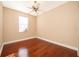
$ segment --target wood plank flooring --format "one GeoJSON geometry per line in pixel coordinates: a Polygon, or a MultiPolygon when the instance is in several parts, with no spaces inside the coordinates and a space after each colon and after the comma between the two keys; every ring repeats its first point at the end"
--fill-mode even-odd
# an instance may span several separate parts
{"type": "Polygon", "coordinates": [[[50,43],[46,41],[40,40],[42,39],[34,38],[32,39],[26,40],[19,42],[5,45],[3,48],[2,54],[1,57],[4,57],[9,55],[13,53],[16,54],[13,56],[17,57],[17,55],[19,48],[23,48],[21,47],[27,48],[29,53],[28,56],[31,57],[76,57],[77,55],[77,51],[67,48],[54,44],[50,43]]]}

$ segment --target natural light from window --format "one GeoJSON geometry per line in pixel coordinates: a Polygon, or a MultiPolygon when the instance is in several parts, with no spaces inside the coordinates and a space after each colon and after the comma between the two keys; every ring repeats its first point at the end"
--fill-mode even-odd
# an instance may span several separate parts
{"type": "Polygon", "coordinates": [[[28,18],[27,17],[19,16],[19,32],[23,32],[27,31],[28,27],[28,18]]]}

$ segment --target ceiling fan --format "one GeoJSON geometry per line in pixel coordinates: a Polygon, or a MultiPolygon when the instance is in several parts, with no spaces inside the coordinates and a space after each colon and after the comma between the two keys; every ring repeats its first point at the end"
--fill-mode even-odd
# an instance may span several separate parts
{"type": "Polygon", "coordinates": [[[39,14],[39,10],[40,4],[36,1],[34,1],[33,6],[32,4],[31,11],[29,13],[34,16],[38,16],[39,14]]]}

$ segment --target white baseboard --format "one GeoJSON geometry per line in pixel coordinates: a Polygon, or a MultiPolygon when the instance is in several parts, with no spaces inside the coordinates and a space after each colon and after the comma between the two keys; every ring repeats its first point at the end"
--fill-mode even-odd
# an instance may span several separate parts
{"type": "Polygon", "coordinates": [[[58,42],[52,41],[48,39],[40,37],[36,37],[38,38],[49,42],[62,46],[75,50],[79,51],[78,50],[78,48],[67,45],[63,44],[58,42]]]}
{"type": "Polygon", "coordinates": [[[4,45],[13,43],[20,42],[21,41],[31,39],[36,37],[28,37],[28,38],[16,40],[7,42],[2,43],[4,44],[4,45]]]}
{"type": "Polygon", "coordinates": [[[0,48],[0,57],[3,49],[4,44],[2,44],[0,48]]]}

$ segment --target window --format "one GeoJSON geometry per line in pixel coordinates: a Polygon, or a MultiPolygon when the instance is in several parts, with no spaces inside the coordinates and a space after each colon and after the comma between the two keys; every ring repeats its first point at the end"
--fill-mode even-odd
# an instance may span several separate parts
{"type": "Polygon", "coordinates": [[[19,32],[25,32],[28,28],[28,18],[27,17],[19,16],[19,32]]]}

